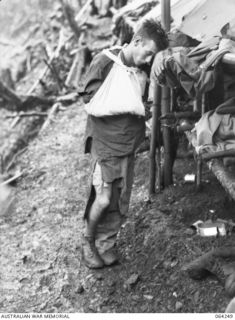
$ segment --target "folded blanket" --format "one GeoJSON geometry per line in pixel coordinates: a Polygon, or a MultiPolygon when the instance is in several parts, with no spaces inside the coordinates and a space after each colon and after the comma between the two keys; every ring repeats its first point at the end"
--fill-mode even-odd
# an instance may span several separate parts
{"type": "MultiPolygon", "coordinates": [[[[195,125],[194,132],[194,136],[192,140],[192,143],[196,150],[198,154],[209,152],[215,152],[219,151],[235,149],[235,115],[229,114],[223,114],[222,112],[228,108],[235,110],[235,98],[232,98],[227,101],[219,106],[215,111],[210,111],[205,113],[201,118],[195,125]],[[218,114],[217,110],[220,112],[218,114]]],[[[227,165],[231,164],[231,159],[229,160],[225,158],[225,164],[227,165]]]]}

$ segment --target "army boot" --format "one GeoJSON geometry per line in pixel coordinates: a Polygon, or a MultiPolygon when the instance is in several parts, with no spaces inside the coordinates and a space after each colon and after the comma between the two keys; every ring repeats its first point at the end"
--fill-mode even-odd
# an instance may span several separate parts
{"type": "Polygon", "coordinates": [[[104,263],[99,254],[95,245],[95,241],[94,237],[83,236],[82,243],[82,259],[87,267],[93,269],[102,268],[104,265],[104,263]]]}

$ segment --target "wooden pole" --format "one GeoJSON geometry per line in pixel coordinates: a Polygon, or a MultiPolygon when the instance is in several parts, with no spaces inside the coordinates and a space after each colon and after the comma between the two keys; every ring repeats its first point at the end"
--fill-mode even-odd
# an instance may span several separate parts
{"type": "Polygon", "coordinates": [[[161,109],[161,88],[155,81],[154,86],[153,108],[152,124],[151,137],[151,139],[149,157],[150,162],[149,173],[150,182],[149,187],[149,195],[151,198],[151,195],[155,193],[156,189],[155,190],[156,184],[156,149],[157,145],[159,146],[158,155],[157,165],[158,169],[158,186],[160,189],[160,156],[159,158],[160,150],[160,125],[159,120],[161,109]]]}
{"type": "Polygon", "coordinates": [[[202,160],[200,155],[198,156],[196,156],[196,185],[197,191],[200,191],[201,189],[201,185],[202,169],[202,164],[203,166],[202,160]]]}
{"type": "Polygon", "coordinates": [[[162,89],[161,87],[157,85],[156,88],[156,111],[157,115],[156,116],[157,128],[156,132],[157,142],[157,158],[156,162],[157,168],[157,187],[158,191],[160,191],[162,186],[162,177],[161,158],[161,125],[160,121],[161,111],[161,105],[162,89]]]}
{"type": "MultiPolygon", "coordinates": [[[[164,166],[163,170],[164,186],[167,186],[173,183],[172,172],[173,162],[171,148],[171,130],[167,125],[167,120],[163,120],[163,134],[164,156],[164,166]]],[[[164,28],[166,32],[170,31],[170,16],[171,18],[170,10],[170,0],[161,0],[161,21],[164,28]]],[[[170,88],[165,87],[163,88],[162,89],[162,115],[163,115],[170,112],[170,100],[171,102],[170,93],[170,88]]]]}
{"type": "Polygon", "coordinates": [[[170,22],[171,18],[170,7],[170,0],[161,0],[161,21],[164,28],[167,32],[170,31],[170,22]]]}

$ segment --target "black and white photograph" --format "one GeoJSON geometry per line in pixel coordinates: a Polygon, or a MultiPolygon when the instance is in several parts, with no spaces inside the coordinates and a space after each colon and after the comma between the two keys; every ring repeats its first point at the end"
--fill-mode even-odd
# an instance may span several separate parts
{"type": "Polygon", "coordinates": [[[56,319],[89,319],[96,316],[100,319],[127,319],[128,315],[141,319],[232,318],[235,311],[235,0],[0,0],[0,313],[1,319],[51,318],[56,319]]]}

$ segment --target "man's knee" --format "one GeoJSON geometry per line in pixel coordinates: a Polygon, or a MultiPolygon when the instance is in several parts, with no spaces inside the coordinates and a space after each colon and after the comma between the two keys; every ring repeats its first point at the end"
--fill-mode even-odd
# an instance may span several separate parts
{"type": "Polygon", "coordinates": [[[96,202],[100,209],[104,210],[105,209],[109,206],[110,202],[110,198],[107,194],[103,193],[99,194],[97,194],[96,197],[96,202]]]}

